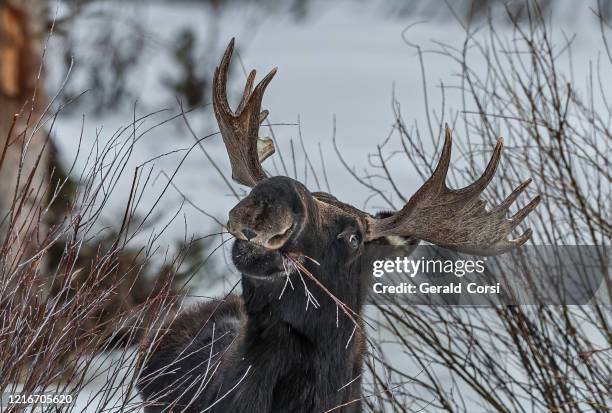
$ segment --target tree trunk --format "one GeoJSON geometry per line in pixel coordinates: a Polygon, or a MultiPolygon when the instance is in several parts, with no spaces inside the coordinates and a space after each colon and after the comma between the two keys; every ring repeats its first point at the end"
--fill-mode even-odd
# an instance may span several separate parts
{"type": "MultiPolygon", "coordinates": [[[[11,274],[19,263],[23,263],[40,250],[47,232],[42,217],[48,175],[46,149],[48,137],[42,122],[47,101],[41,68],[42,58],[42,40],[45,29],[45,8],[40,0],[0,0],[0,254],[0,274],[11,274]]],[[[44,273],[44,259],[36,259],[28,269],[33,273],[44,273]]]]}

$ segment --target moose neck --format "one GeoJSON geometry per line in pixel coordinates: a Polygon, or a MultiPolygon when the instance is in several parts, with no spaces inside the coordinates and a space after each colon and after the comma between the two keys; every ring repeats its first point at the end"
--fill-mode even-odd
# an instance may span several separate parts
{"type": "Polygon", "coordinates": [[[320,282],[316,282],[306,274],[295,272],[274,280],[265,280],[246,275],[242,277],[243,296],[247,313],[249,317],[249,329],[254,334],[277,334],[277,330],[289,331],[315,347],[341,345],[345,347],[350,336],[359,322],[363,296],[359,274],[353,274],[346,270],[341,272],[333,268],[327,268],[306,260],[302,265],[320,282]],[[328,274],[325,278],[322,273],[328,274]]]}
{"type": "MultiPolygon", "coordinates": [[[[284,280],[264,287],[264,281],[242,276],[243,296],[248,317],[240,352],[244,362],[260,372],[259,381],[265,383],[269,392],[272,406],[294,411],[325,411],[355,398],[359,394],[364,344],[363,327],[357,316],[353,316],[357,324],[348,317],[321,288],[304,276],[304,282],[319,303],[317,307],[310,301],[306,310],[306,294],[299,274],[292,274],[293,289],[288,284],[283,292],[284,280]]],[[[358,314],[362,306],[347,295],[341,299],[358,314]]]]}

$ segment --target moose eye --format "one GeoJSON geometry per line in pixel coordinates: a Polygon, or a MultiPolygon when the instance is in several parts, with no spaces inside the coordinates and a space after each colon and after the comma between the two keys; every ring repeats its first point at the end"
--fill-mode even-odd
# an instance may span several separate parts
{"type": "Polygon", "coordinates": [[[350,226],[338,235],[337,238],[345,242],[349,245],[352,250],[357,250],[362,242],[361,234],[358,229],[356,229],[354,225],[350,225],[350,226]]]}
{"type": "Polygon", "coordinates": [[[359,238],[356,234],[351,234],[348,240],[348,242],[352,249],[356,249],[358,248],[360,243],[359,238]]]}

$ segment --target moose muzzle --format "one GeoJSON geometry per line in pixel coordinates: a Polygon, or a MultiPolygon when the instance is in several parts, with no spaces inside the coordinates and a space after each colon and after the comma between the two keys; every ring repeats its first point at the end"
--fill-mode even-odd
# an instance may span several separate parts
{"type": "Polygon", "coordinates": [[[248,196],[236,205],[229,213],[229,220],[227,226],[229,232],[237,239],[247,241],[268,249],[278,249],[282,247],[291,236],[294,225],[294,220],[290,210],[282,205],[276,205],[262,200],[258,201],[255,197],[248,196]]]}

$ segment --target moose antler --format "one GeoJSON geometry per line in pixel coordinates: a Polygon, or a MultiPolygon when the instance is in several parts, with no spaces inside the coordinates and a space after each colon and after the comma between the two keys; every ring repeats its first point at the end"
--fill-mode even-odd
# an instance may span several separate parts
{"type": "Polygon", "coordinates": [[[253,86],[256,71],[252,70],[248,76],[242,98],[234,114],[228,103],[226,91],[227,74],[234,46],[234,39],[232,38],[214,74],[213,87],[213,105],[215,114],[230,160],[232,172],[232,178],[239,183],[252,187],[267,177],[260,164],[275,151],[272,139],[258,137],[259,125],[264,121],[268,114],[267,110],[261,111],[261,105],[264,92],[269,83],[276,73],[276,68],[272,69],[253,90],[253,86]]]}
{"type": "Polygon", "coordinates": [[[469,186],[456,190],[448,188],[445,182],[450,162],[452,139],[450,128],[446,126],[445,141],[439,162],[432,175],[401,210],[389,217],[380,219],[365,216],[368,228],[366,238],[371,239],[392,235],[410,236],[458,251],[486,255],[500,254],[523,244],[532,236],[530,228],[516,239],[506,240],[508,234],[540,203],[540,196],[536,197],[509,219],[505,217],[508,209],[532,180],[527,180],[521,184],[502,202],[489,211],[485,208],[486,202],[479,197],[491,180],[499,162],[504,140],[499,139],[489,163],[481,177],[469,186]]]}

